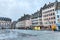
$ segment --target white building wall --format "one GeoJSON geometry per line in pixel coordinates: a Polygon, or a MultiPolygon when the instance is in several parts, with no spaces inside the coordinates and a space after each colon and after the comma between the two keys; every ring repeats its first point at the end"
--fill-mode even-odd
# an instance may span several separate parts
{"type": "Polygon", "coordinates": [[[11,22],[9,21],[0,21],[0,28],[11,28],[11,22]]]}
{"type": "Polygon", "coordinates": [[[51,20],[47,20],[45,21],[44,19],[48,18],[55,17],[55,15],[51,16],[44,17],[44,15],[50,14],[51,13],[55,13],[55,6],[53,6],[53,7],[45,9],[46,10],[42,10],[42,18],[43,26],[48,26],[53,24],[51,22],[51,24],[48,22],[55,21],[55,19],[51,20]],[[54,9],[54,11],[48,12],[46,11],[52,10],[54,9]],[[48,24],[45,23],[47,22],[48,24]],[[48,13],[45,13],[46,12],[48,13]]]}
{"type": "Polygon", "coordinates": [[[25,21],[21,21],[16,24],[16,27],[30,27],[32,23],[31,24],[31,20],[23,20],[25,21]]]}
{"type": "Polygon", "coordinates": [[[24,27],[25,25],[25,21],[21,21],[17,23],[16,22],[16,27],[24,27]]]}
{"type": "Polygon", "coordinates": [[[42,17],[39,18],[36,18],[32,19],[32,26],[42,26],[41,22],[42,24],[42,17]]]}

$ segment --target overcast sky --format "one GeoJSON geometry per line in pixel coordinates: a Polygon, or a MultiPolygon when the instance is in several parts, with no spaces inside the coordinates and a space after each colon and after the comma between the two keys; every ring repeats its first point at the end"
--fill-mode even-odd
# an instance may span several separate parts
{"type": "Polygon", "coordinates": [[[0,0],[0,17],[8,17],[12,19],[12,20],[16,20],[25,14],[32,14],[38,10],[46,3],[48,4],[50,2],[54,2],[56,0],[0,0]]]}

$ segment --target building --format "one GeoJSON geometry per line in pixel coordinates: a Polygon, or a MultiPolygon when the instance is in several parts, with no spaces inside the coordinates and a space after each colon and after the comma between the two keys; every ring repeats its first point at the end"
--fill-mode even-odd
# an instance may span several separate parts
{"type": "Polygon", "coordinates": [[[16,25],[17,21],[13,21],[11,24],[11,27],[12,29],[16,29],[16,25]]]}
{"type": "Polygon", "coordinates": [[[35,27],[42,27],[42,7],[41,9],[33,14],[32,15],[31,19],[32,23],[32,24],[33,29],[35,27]]]}
{"type": "Polygon", "coordinates": [[[16,25],[17,28],[26,28],[30,27],[28,28],[33,27],[31,28],[38,27],[42,27],[40,28],[45,27],[49,27],[49,28],[53,26],[51,25],[56,25],[60,30],[60,2],[56,1],[52,3],[49,2],[49,4],[45,4],[40,10],[31,15],[26,14],[28,15],[23,14],[25,15],[23,16],[22,17],[18,19],[18,21],[16,25]]]}
{"type": "Polygon", "coordinates": [[[31,24],[31,15],[26,14],[26,16],[24,13],[24,17],[23,15],[20,19],[19,17],[17,24],[16,22],[16,27],[19,28],[23,29],[30,28],[31,24]]]}
{"type": "Polygon", "coordinates": [[[57,27],[58,25],[60,29],[60,24],[59,26],[60,22],[60,2],[56,1],[57,2],[51,3],[49,1],[49,4],[45,4],[42,9],[42,18],[43,26],[46,27],[51,26],[55,24],[57,27]]]}
{"type": "Polygon", "coordinates": [[[11,28],[11,19],[10,18],[0,17],[0,29],[1,29],[4,28],[2,29],[7,28],[11,28]]]}

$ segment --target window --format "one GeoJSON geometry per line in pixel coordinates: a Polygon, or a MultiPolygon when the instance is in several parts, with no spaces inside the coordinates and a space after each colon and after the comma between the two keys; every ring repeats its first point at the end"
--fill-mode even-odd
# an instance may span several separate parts
{"type": "Polygon", "coordinates": [[[53,19],[52,16],[51,19],[53,19]]]}
{"type": "Polygon", "coordinates": [[[44,23],[47,24],[47,22],[44,23]]]}
{"type": "Polygon", "coordinates": [[[42,22],[39,23],[42,24],[42,22]]]}
{"type": "Polygon", "coordinates": [[[33,25],[36,24],[35,25],[39,23],[37,21],[36,23],[32,23],[33,25]]]}
{"type": "Polygon", "coordinates": [[[55,13],[52,14],[55,15],[55,13]]]}
{"type": "Polygon", "coordinates": [[[53,10],[54,12],[54,9],[53,10]]]}
{"type": "Polygon", "coordinates": [[[59,18],[59,15],[57,15],[57,18],[59,18]]]}
{"type": "Polygon", "coordinates": [[[51,24],[50,20],[49,22],[48,20],[47,24],[51,24]]]}
{"type": "Polygon", "coordinates": [[[52,13],[51,14],[52,16],[52,13]]]}
{"type": "Polygon", "coordinates": [[[42,19],[38,19],[41,21],[42,21],[42,19]]]}
{"type": "Polygon", "coordinates": [[[56,21],[53,22],[56,23],[56,21]]]}
{"type": "Polygon", "coordinates": [[[60,19],[58,19],[58,23],[60,23],[60,19]]]}
{"type": "Polygon", "coordinates": [[[50,17],[50,14],[49,15],[50,17]]]}
{"type": "Polygon", "coordinates": [[[54,23],[52,22],[51,22],[52,24],[54,23]]]}
{"type": "Polygon", "coordinates": [[[55,17],[51,17],[51,19],[55,19],[55,17]]]}
{"type": "Polygon", "coordinates": [[[55,17],[54,18],[55,20],[55,17]]]}
{"type": "Polygon", "coordinates": [[[50,18],[49,19],[50,21],[50,18]]]}

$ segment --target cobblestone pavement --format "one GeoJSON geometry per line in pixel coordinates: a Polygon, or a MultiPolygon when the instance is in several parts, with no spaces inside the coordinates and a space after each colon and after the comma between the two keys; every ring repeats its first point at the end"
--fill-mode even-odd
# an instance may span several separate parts
{"type": "Polygon", "coordinates": [[[40,31],[28,30],[16,30],[18,29],[14,30],[8,30],[10,29],[6,30],[0,30],[0,40],[60,40],[60,32],[47,31],[40,31]]]}

